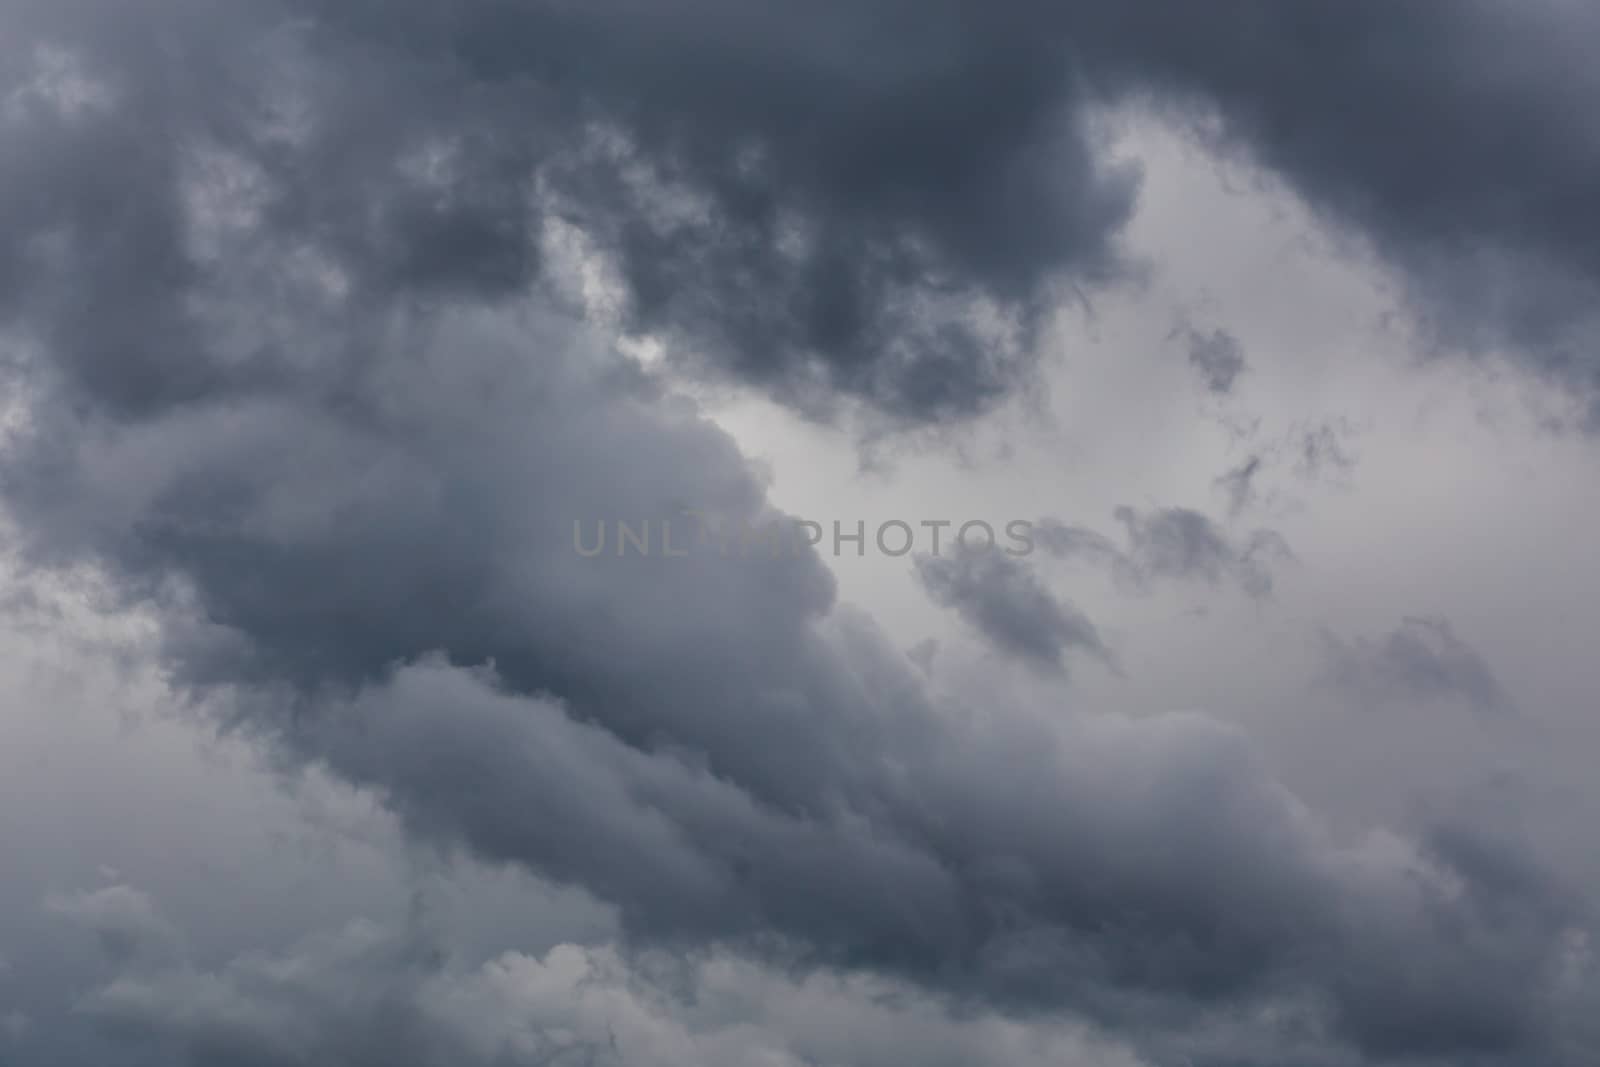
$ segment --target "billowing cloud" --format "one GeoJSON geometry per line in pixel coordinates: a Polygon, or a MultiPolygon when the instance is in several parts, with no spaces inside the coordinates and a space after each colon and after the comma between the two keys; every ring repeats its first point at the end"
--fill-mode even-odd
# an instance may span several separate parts
{"type": "MultiPolygon", "coordinates": [[[[1595,283],[1593,81],[1578,64],[1589,12],[1547,6],[1514,20],[1479,5],[1252,5],[1227,15],[1198,5],[841,1],[784,10],[728,0],[510,4],[7,0],[0,60],[0,311],[7,395],[0,491],[19,564],[47,576],[93,575],[111,610],[136,608],[155,630],[163,685],[295,769],[316,768],[380,797],[412,839],[528,871],[614,907],[624,945],[775,984],[784,1006],[710,1019],[623,974],[620,954],[507,955],[449,974],[380,936],[218,961],[186,961],[154,902],[126,886],[48,897],[43,914],[87,926],[121,972],[83,1001],[83,1014],[195,1062],[618,1062],[1072,1062],[1050,1043],[1066,1018],[1102,1030],[1150,1063],[1578,1065],[1593,1047],[1589,914],[1535,861],[1481,834],[1338,833],[1277,780],[1241,731],[1198,713],[1127,717],[957,699],[914,671],[884,627],[836,603],[834,577],[817,555],[670,558],[576,551],[573,522],[618,522],[692,510],[732,528],[779,518],[738,446],[672,385],[681,373],[752,384],[811,415],[859,402],[897,421],[940,424],[979,414],[1032,374],[1035,340],[1061,289],[1109,284],[1130,270],[1118,238],[1137,200],[1137,169],[1102,150],[1098,105],[1131,99],[1204,120],[1397,265],[1418,306],[1448,313],[1455,341],[1497,343],[1586,396],[1597,380],[1584,341],[1595,283]],[[893,990],[901,1005],[849,1013],[855,981],[893,990]],[[616,331],[658,344],[664,373],[626,354],[616,331]],[[782,1016],[825,985],[822,1022],[782,1016]]],[[[1267,599],[1288,544],[1273,530],[1235,532],[1188,508],[1119,508],[1119,538],[1053,521],[1035,530],[1045,551],[1102,565],[1128,585],[1186,581],[1267,599]]],[[[1096,628],[1011,560],[995,555],[924,562],[923,584],[1012,656],[1052,670],[1070,648],[1106,657],[1096,628]]],[[[1444,696],[1490,711],[1507,704],[1493,674],[1443,623],[1412,623],[1385,641],[1336,647],[1340,673],[1404,699],[1444,696]]],[[[1220,332],[1194,358],[1213,392],[1230,391],[1243,358],[1220,332]]],[[[1303,439],[1305,474],[1342,463],[1336,437],[1303,439]]]]}
{"type": "Polygon", "coordinates": [[[29,31],[12,39],[5,171],[3,309],[53,346],[86,386],[121,404],[148,404],[296,372],[314,353],[281,350],[263,320],[234,314],[217,289],[229,282],[269,285],[303,317],[386,300],[499,300],[550,274],[564,249],[604,268],[631,328],[668,338],[675,357],[763,384],[812,410],[843,394],[912,420],[970,413],[1005,392],[1030,363],[1028,340],[1053,279],[1106,280],[1121,271],[1113,236],[1132,208],[1136,176],[1092,150],[1065,41],[986,14],[886,0],[863,6],[831,2],[794,14],[711,0],[657,10],[636,4],[484,3],[445,12],[433,4],[348,5],[266,0],[215,13],[175,0],[128,12],[112,4],[49,5],[12,0],[13,19],[29,31]],[[82,315],[39,294],[70,280],[93,312],[82,315]]]}
{"type": "MultiPolygon", "coordinates": [[[[571,516],[652,514],[676,500],[744,520],[764,515],[762,496],[727,440],[569,326],[531,311],[512,319],[448,316],[387,324],[403,358],[374,362],[337,404],[309,386],[128,421],[48,406],[16,443],[8,488],[36,562],[96,560],[127,594],[164,604],[166,654],[180,681],[229,696],[237,723],[287,753],[379,791],[414,833],[581,887],[617,908],[627,934],[645,944],[790,945],[813,962],[871,970],[1011,1010],[1071,1009],[1116,1027],[1133,1027],[1137,1004],[1153,996],[1181,1021],[1207,1006],[1250,1003],[1276,989],[1308,989],[1333,1040],[1379,1050],[1424,1040],[1459,1049],[1528,1049],[1546,1037],[1536,1024],[1542,972],[1565,927],[1521,929],[1514,947],[1437,940],[1421,917],[1437,905],[1472,930],[1486,922],[1470,899],[1434,905],[1391,863],[1372,873],[1330,846],[1233,733],[1200,719],[1070,725],[1067,737],[1018,713],[968,725],[948,718],[872,623],[829,612],[832,588],[815,557],[579,558],[571,542],[571,516]],[[1367,928],[1379,915],[1409,931],[1408,951],[1475,974],[1502,1001],[1487,1024],[1478,990],[1429,990],[1414,1032],[1390,1033],[1393,1003],[1423,995],[1397,986],[1367,928]]],[[[1206,526],[1127,512],[1131,558],[1150,574],[1213,577],[1245,559],[1206,526]]]]}
{"type": "Polygon", "coordinates": [[[719,0],[690,0],[659,9],[634,3],[325,4],[316,0],[261,0],[214,12],[180,0],[142,6],[8,0],[6,152],[0,306],[105,399],[140,405],[301,371],[314,354],[284,349],[215,296],[219,281],[270,284],[308,316],[330,301],[490,299],[514,295],[576,248],[611,281],[630,327],[671,339],[674,357],[764,384],[813,411],[843,393],[912,420],[972,413],[1028,373],[1033,330],[1048,294],[1065,284],[1106,282],[1123,271],[1116,238],[1133,207],[1137,175],[1106,158],[1087,118],[1092,105],[1137,95],[1217,111],[1223,134],[1391,256],[1460,341],[1510,336],[1538,367],[1589,390],[1594,368],[1581,358],[1597,276],[1588,192],[1595,176],[1593,135],[1579,122],[1597,93],[1580,50],[1591,15],[1550,2],[1512,21],[1483,4],[1420,4],[1403,18],[1374,3],[1289,11],[1261,3],[1227,17],[1160,2],[1107,13],[1098,4],[834,2],[791,13],[719,0]],[[1385,58],[1427,52],[1426,69],[1385,58]],[[70,282],[79,304],[50,297],[70,282]]]}
{"type": "Polygon", "coordinates": [[[857,1067],[895,1067],[904,1063],[1022,1067],[1103,1064],[1139,1067],[1138,1057],[1082,1027],[1058,1022],[1032,1026],[991,1014],[959,1019],[918,989],[863,975],[816,973],[802,978],[718,952],[676,959],[659,954],[626,955],[614,948],[562,944],[539,956],[510,950],[473,965],[367,921],[355,921],[338,930],[309,937],[281,953],[240,955],[211,970],[177,967],[125,971],[83,994],[78,1013],[115,1041],[116,1063],[137,1062],[157,1052],[177,1064],[246,1063],[268,1067],[333,1062],[360,1067],[405,1063],[428,1067],[515,1067],[571,1062],[606,1067],[742,1067],[753,1062],[785,1067],[821,1062],[857,1067]]]}

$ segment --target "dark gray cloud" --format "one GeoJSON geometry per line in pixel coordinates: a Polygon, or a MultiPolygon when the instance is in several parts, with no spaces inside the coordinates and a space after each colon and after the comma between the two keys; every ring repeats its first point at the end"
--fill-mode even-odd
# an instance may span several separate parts
{"type": "Polygon", "coordinates": [[[1092,621],[1077,608],[1057,598],[1023,562],[994,549],[962,549],[952,556],[918,558],[915,570],[924,589],[934,601],[955,611],[1000,651],[1048,673],[1064,673],[1066,652],[1079,650],[1114,667],[1115,662],[1092,621]]]}
{"type": "Polygon", "coordinates": [[[1126,548],[1093,530],[1048,517],[1035,525],[1035,542],[1048,553],[1061,559],[1079,559],[1108,569],[1118,581],[1132,588],[1145,588],[1154,580],[1203,581],[1213,585],[1231,583],[1255,599],[1270,595],[1273,583],[1272,564],[1294,559],[1285,539],[1274,530],[1257,529],[1242,540],[1235,539],[1207,516],[1186,508],[1160,508],[1145,512],[1126,506],[1116,509],[1115,518],[1123,525],[1126,548]]]}
{"type": "Polygon", "coordinates": [[[436,661],[405,668],[297,732],[295,742],[349,777],[378,786],[416,832],[525,862],[559,880],[574,880],[616,904],[635,939],[672,946],[790,944],[803,961],[894,973],[959,997],[1021,1010],[1073,1008],[1153,1049],[1199,1025],[1209,1009],[1275,1001],[1309,989],[1327,1048],[1348,1044],[1379,1062],[1410,1055],[1542,1056],[1564,1026],[1544,974],[1579,915],[1553,892],[1545,875],[1487,842],[1474,852],[1427,846],[1410,858],[1342,851],[1323,838],[1230,733],[1200,719],[1074,725],[1064,736],[1011,718],[952,729],[927,713],[892,750],[900,775],[854,786],[827,811],[789,813],[760,802],[751,783],[712,776],[694,755],[639,751],[549,701],[507,693],[490,674],[456,670],[436,661]]]}
{"type": "Polygon", "coordinates": [[[1495,717],[1514,713],[1515,705],[1482,655],[1457,636],[1445,619],[1412,617],[1379,640],[1360,638],[1347,642],[1331,634],[1325,635],[1328,662],[1326,679],[1362,702],[1378,706],[1443,702],[1460,704],[1480,716],[1495,717]]]}
{"type": "MultiPolygon", "coordinates": [[[[319,353],[284,350],[261,319],[229,315],[215,288],[228,280],[275,288],[315,315],[332,284],[346,301],[504,299],[543,275],[551,226],[573,229],[622,282],[628,319],[671,340],[671,357],[762,384],[812,411],[841,394],[864,399],[900,418],[929,419],[977,411],[1028,373],[1031,328],[1055,282],[1099,282],[1119,274],[1116,235],[1134,204],[1135,175],[1105,161],[1085,123],[1087,105],[1126,95],[1217,107],[1227,136],[1400,263],[1440,322],[1472,336],[1511,336],[1535,365],[1586,391],[1595,385],[1587,316],[1596,285],[1593,133],[1580,121],[1597,93],[1577,46],[1593,15],[1552,3],[1511,21],[1486,4],[1421,3],[1399,18],[1372,2],[1296,9],[1255,2],[1224,15],[1156,1],[1107,12],[1099,4],[826,2],[795,12],[710,0],[651,6],[629,2],[439,5],[263,0],[207,11],[181,0],[141,6],[9,0],[8,88],[0,307],[102,398],[142,406],[322,367],[319,353]],[[296,270],[275,270],[272,251],[295,254],[296,270]],[[1426,66],[1388,60],[1423,53],[1426,66]]],[[[1205,358],[1214,387],[1232,380],[1226,347],[1205,358]]]]}
{"type": "MultiPolygon", "coordinates": [[[[1339,1062],[1433,1056],[1448,1063],[1580,1064],[1556,974],[1582,919],[1478,850],[1332,843],[1234,732],[1202,718],[1034,720],[1017,709],[945,707],[876,627],[839,609],[819,559],[578,558],[572,521],[635,519],[689,507],[733,525],[775,517],[732,441],[549,302],[550,230],[571,226],[622,280],[630,322],[668,337],[674,358],[753,381],[811,409],[842,393],[908,419],[970,415],[1027,372],[1027,334],[1053,281],[1111,278],[1135,179],[1094,152],[1081,103],[1087,87],[1217,101],[1232,133],[1331,211],[1361,224],[1432,293],[1461,276],[1435,258],[1479,238],[1585,285],[1593,275],[1590,146],[1565,106],[1589,84],[1554,64],[1476,88],[1489,43],[1545,41],[1547,14],[1509,24],[1477,7],[1253,5],[1225,18],[1202,6],[827,2],[787,11],[723,0],[681,4],[112,3],[10,0],[0,184],[0,309],[8,335],[7,384],[23,402],[0,478],[20,557],[36,568],[100,568],[117,598],[154,614],[173,683],[285,757],[378,790],[414,835],[581,887],[612,905],[635,944],[785,953],[805,967],[862,968],[1000,1011],[1084,1014],[1181,1063],[1162,1036],[1245,1017],[1259,1053],[1217,1048],[1210,1063],[1339,1062]]],[[[326,1043],[312,994],[234,999],[229,980],[112,986],[101,1012],[173,1038],[199,1061],[276,1062],[453,1057],[411,1014],[407,964],[390,960],[396,981],[357,989],[358,1034],[326,1043]]],[[[1124,543],[1058,524],[1039,543],[1132,578],[1229,582],[1262,597],[1286,546],[1268,530],[1237,540],[1195,511],[1120,509],[1124,543]]],[[[1057,649],[1093,633],[1024,580],[995,591],[957,570],[942,589],[1013,650],[1050,659],[1018,626],[1042,617],[1057,649]]],[[[1433,668],[1394,677],[1471,677],[1450,645],[1423,642],[1433,668]]],[[[1591,364],[1537,348],[1538,365],[1588,385],[1591,364]]],[[[96,922],[130,915],[87,899],[71,906],[96,922]]],[[[1500,325],[1524,326],[1514,289],[1500,325]]]]}
{"type": "Polygon", "coordinates": [[[1600,97],[1585,43],[1600,33],[1600,17],[1592,6],[1552,0],[1516,10],[1480,0],[1413,3],[1400,12],[1379,0],[1287,6],[1261,0],[1219,11],[1159,0],[1107,9],[1094,4],[1073,9],[1079,50],[1115,69],[1133,91],[1169,101],[1181,111],[1200,103],[1216,139],[1281,175],[1326,216],[1349,225],[1398,269],[1426,325],[1447,343],[1510,348],[1516,356],[1590,398],[1596,384],[1594,303],[1600,280],[1600,218],[1589,192],[1600,176],[1600,143],[1589,118],[1600,97]]]}
{"type": "Polygon", "coordinates": [[[567,226],[620,278],[632,326],[668,337],[673,357],[768,386],[795,403],[819,410],[841,393],[913,420],[969,413],[1000,396],[1029,366],[1027,337],[1052,279],[1103,280],[1120,272],[1113,234],[1131,212],[1136,176],[1092,152],[1064,39],[959,4],[825,3],[792,13],[715,0],[658,8],[630,3],[355,4],[265,0],[214,13],[174,0],[128,12],[115,4],[11,2],[24,32],[8,48],[12,109],[5,166],[0,308],[48,341],[86,386],[126,404],[156,404],[223,384],[291,374],[315,354],[281,351],[254,320],[232,321],[233,360],[199,359],[218,283],[247,276],[318,307],[318,283],[335,279],[345,302],[508,298],[542,275],[550,226],[567,226]],[[62,68],[101,87],[88,104],[62,104],[62,68]],[[74,281],[78,303],[53,304],[44,289],[74,281]],[[295,253],[298,270],[276,271],[274,253],[295,253]]]}
{"type": "MultiPolygon", "coordinates": [[[[1559,930],[1530,927],[1509,956],[1440,937],[1409,875],[1375,875],[1325,842],[1234,733],[1202,720],[1037,722],[1016,711],[948,716],[874,625],[831,609],[832,587],[816,558],[579,558],[570,542],[572,516],[657,514],[679,502],[735,522],[764,518],[762,494],[730,443],[681,402],[670,402],[580,329],[533,307],[516,314],[392,313],[337,340],[355,348],[380,335],[390,351],[329,397],[318,381],[186,404],[162,416],[127,420],[39,393],[34,423],[14,444],[5,484],[27,557],[39,564],[97,562],[123,593],[159,611],[174,677],[231,705],[234,723],[293,758],[378,790],[414,834],[582,887],[617,908],[624,931],[639,944],[789,946],[810,963],[867,968],[1010,1011],[1074,1009],[1128,1034],[1185,1027],[1206,1010],[1311,990],[1331,1046],[1382,1049],[1425,1038],[1446,1048],[1539,1051],[1554,1031],[1520,1023],[1545,993],[1536,966],[1559,948],[1559,930]],[[1409,931],[1408,951],[1475,974],[1503,1000],[1487,1038],[1479,1001],[1429,989],[1420,1033],[1389,1034],[1387,1013],[1422,996],[1374,962],[1357,982],[1345,976],[1348,959],[1389,959],[1365,930],[1370,910],[1409,931]]],[[[1150,576],[1215,576],[1242,565],[1240,549],[1178,513],[1124,514],[1131,561],[1150,576]]],[[[1451,922],[1476,930],[1484,917],[1444,903],[1451,922]]]]}

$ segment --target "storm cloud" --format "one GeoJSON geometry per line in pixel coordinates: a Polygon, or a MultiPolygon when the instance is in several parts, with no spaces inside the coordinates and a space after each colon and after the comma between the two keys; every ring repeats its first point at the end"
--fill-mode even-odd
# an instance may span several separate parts
{"type": "MultiPolygon", "coordinates": [[[[620,956],[511,954],[453,972],[372,931],[226,961],[192,962],[155,901],[127,885],[47,897],[46,914],[87,928],[116,970],[81,1001],[82,1015],[187,1062],[551,1062],[574,1024],[549,1005],[615,993],[615,1003],[577,1023],[585,1063],[1063,1061],[1012,1027],[1093,1027],[1133,1063],[1577,1065],[1593,1052],[1589,911],[1534,855],[1470,829],[1345,832],[1294,795],[1241,728],[1204,713],[1094,714],[1064,685],[1050,710],[955,698],[912,667],[890,627],[838,601],[835,575],[818,555],[582,558],[569,541],[573,524],[694,511],[729,529],[782,520],[764,479],[684,385],[735,383],[818,420],[855,407],[902,429],[967,423],[1034,381],[1044,330],[1069,293],[1094,295],[1142,275],[1121,245],[1139,197],[1138,164],[1113,157],[1102,121],[1117,105],[1149,107],[1276,173],[1320,214],[1379,253],[1441,345],[1510,350],[1535,372],[1593,400],[1592,299],[1600,283],[1596,82],[1579,42],[1600,25],[1586,8],[1541,5],[1515,17],[1477,3],[1245,5],[825,1],[790,8],[722,0],[596,3],[2,0],[9,31],[0,45],[0,322],[6,395],[0,498],[18,567],[62,582],[93,573],[107,610],[144,613],[169,696],[298,773],[327,773],[379,798],[415,843],[521,869],[613,908],[625,950],[735,968],[790,1000],[823,983],[829,1019],[852,1013],[832,982],[889,990],[929,1034],[966,1017],[982,1024],[936,1045],[899,1042],[867,1007],[846,1051],[779,1009],[744,1006],[781,1035],[769,1042],[632,981],[620,956]],[[505,985],[545,1012],[519,1031],[499,1015],[505,985]],[[638,1024],[626,1041],[606,1029],[618,1010],[638,1024]]],[[[1120,507],[1117,537],[1050,519],[1034,529],[1047,554],[1094,564],[1136,590],[1176,582],[1270,601],[1289,542],[1273,529],[1233,530],[1188,507],[1120,507]]],[[[1072,652],[1115,663],[1093,621],[1020,562],[993,552],[919,561],[921,587],[1007,655],[1063,681],[1072,652]]],[[[1486,662],[1441,622],[1412,620],[1384,639],[1329,646],[1339,684],[1395,700],[1448,699],[1497,715],[1512,705],[1486,662]]],[[[1240,344],[1221,332],[1188,340],[1207,389],[1228,394],[1245,367],[1240,344]]],[[[1349,464],[1334,435],[1306,433],[1302,474],[1349,464]]],[[[1229,483],[1235,515],[1251,497],[1249,465],[1229,483]]]]}
{"type": "MultiPolygon", "coordinates": [[[[1538,1050],[1553,1031],[1538,1023],[1547,988],[1538,977],[1562,943],[1566,919],[1495,928],[1470,896],[1442,904],[1412,880],[1471,877],[1437,860],[1363,859],[1330,844],[1231,730],[1199,718],[1050,727],[1014,712],[982,725],[951,719],[872,622],[832,609],[832,585],[816,557],[728,559],[578,558],[567,541],[572,513],[646,513],[682,499],[741,520],[763,515],[763,497],[728,440],[561,320],[528,312],[505,320],[450,316],[387,325],[407,358],[373,362],[360,405],[337,407],[314,392],[184,407],[160,419],[39,421],[16,445],[7,485],[37,563],[98,560],[126,596],[161,605],[168,660],[178,681],[221,699],[231,722],[278,751],[378,791],[418,837],[515,863],[616,905],[625,932],[643,945],[723,945],[758,954],[775,937],[814,964],[887,973],[955,997],[1026,1012],[1072,1009],[1115,1028],[1134,1027],[1142,998],[1157,996],[1179,1025],[1209,1005],[1243,1004],[1304,988],[1333,1040],[1373,1052],[1538,1050]],[[1475,973],[1471,986],[1402,987],[1391,943],[1451,974],[1475,973]],[[1423,917],[1439,906],[1483,941],[1434,935],[1423,917]]],[[[1150,575],[1214,577],[1246,561],[1206,524],[1127,512],[1129,558],[1150,575]]]]}
{"type": "Polygon", "coordinates": [[[629,328],[668,338],[674,357],[765,385],[812,412],[843,394],[913,421],[973,413],[1027,377],[1039,315],[1062,286],[1106,284],[1125,272],[1116,239],[1135,202],[1137,175],[1105,158],[1084,117],[1096,105],[1153,95],[1179,110],[1215,109],[1223,136],[1364,235],[1406,274],[1441,330],[1463,344],[1509,337],[1538,367],[1586,391],[1594,386],[1588,311],[1600,272],[1588,190],[1596,180],[1595,134],[1582,123],[1599,92],[1580,49],[1591,14],[1567,4],[1540,4],[1513,19],[1487,4],[1420,3],[1400,15],[1375,2],[1293,9],[1257,2],[1225,15],[1164,2],[1129,5],[878,1],[811,4],[803,11],[703,0],[664,5],[477,2],[465,5],[258,0],[221,9],[175,0],[142,6],[9,0],[7,142],[0,304],[105,399],[139,405],[302,370],[313,354],[282,352],[260,318],[227,317],[218,282],[265,283],[313,305],[329,286],[353,301],[502,299],[550,272],[552,252],[575,241],[618,285],[629,328]],[[71,279],[79,304],[51,299],[71,279]],[[274,270],[273,250],[295,262],[274,270]]]}

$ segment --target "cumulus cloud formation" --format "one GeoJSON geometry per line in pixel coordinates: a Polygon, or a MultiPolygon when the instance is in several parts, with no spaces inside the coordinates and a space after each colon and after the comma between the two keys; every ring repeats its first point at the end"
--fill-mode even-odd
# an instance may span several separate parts
{"type": "MultiPolygon", "coordinates": [[[[1552,2],[1512,16],[1477,3],[1241,5],[834,0],[784,7],[736,2],[324,0],[0,0],[0,495],[8,569],[58,589],[74,610],[30,622],[82,655],[112,661],[191,732],[225,731],[291,780],[322,775],[381,805],[407,844],[470,895],[477,867],[523,872],[607,914],[605,941],[532,949],[509,918],[477,932],[478,954],[365,922],[318,934],[361,878],[334,863],[302,885],[307,913],[262,919],[261,947],[240,949],[221,908],[182,915],[108,870],[104,889],[29,871],[27,901],[0,893],[0,930],[51,962],[0,1025],[27,1063],[128,1063],[1038,1064],[1577,1067],[1596,1050],[1590,904],[1536,848],[1475,826],[1356,827],[1301,800],[1230,706],[1260,695],[1245,682],[1174,709],[1158,686],[1111,711],[1087,706],[1073,656],[1117,664],[1087,608],[1054,589],[1046,572],[995,550],[918,560],[912,584],[995,647],[978,700],[938,685],[924,619],[846,604],[847,570],[810,551],[664,558],[574,552],[572,525],[694,511],[721,529],[774,523],[790,485],[746,458],[772,442],[719,424],[708,382],[823,426],[844,411],[887,433],[969,428],[1047,375],[1062,308],[1133,294],[1159,267],[1129,252],[1142,164],[1114,148],[1117,108],[1138,108],[1277,177],[1326,227],[1377,254],[1420,328],[1445,351],[1489,350],[1595,404],[1596,157],[1586,9],[1552,2]],[[39,950],[38,922],[86,930],[96,952],[39,950]],[[1017,665],[1050,678],[1050,708],[1008,697],[1017,665]],[[114,654],[85,637],[87,613],[141,633],[114,654]]],[[[1034,527],[1043,552],[1105,569],[1123,591],[1243,592],[1249,610],[1269,611],[1290,543],[1275,529],[1236,530],[1188,507],[1117,507],[1115,536],[1052,519],[1034,527]]],[[[1381,640],[1327,641],[1328,677],[1368,702],[1447,700],[1502,717],[1513,704],[1484,659],[1440,620],[1411,620],[1381,640]]],[[[82,769],[60,803],[29,804],[0,827],[35,862],[80,872],[107,836],[59,849],[55,829],[85,803],[116,813],[118,790],[82,769]]],[[[1066,448],[1032,494],[1137,476],[1180,492],[1183,443],[1164,449],[1066,448]]],[[[1288,452],[1307,481],[1350,466],[1338,422],[1297,423],[1288,452]]],[[[1185,337],[1208,391],[1230,395],[1247,366],[1240,341],[1223,330],[1185,337]]],[[[1121,415],[1159,429],[1165,413],[1129,359],[1121,415]]],[[[1221,480],[1235,518],[1255,499],[1253,457],[1221,480]]],[[[177,860],[219,882],[268,857],[177,860]]],[[[61,684],[50,700],[92,710],[103,698],[61,684]]],[[[37,697],[33,651],[7,682],[37,697]]],[[[1346,607],[1334,594],[1282,626],[1346,607]]]]}
{"type": "Polygon", "coordinates": [[[230,315],[218,284],[266,278],[305,313],[375,300],[504,299],[548,272],[564,247],[605,266],[631,328],[679,340],[698,364],[770,386],[803,406],[825,408],[838,393],[914,420],[969,413],[1006,391],[1028,365],[1028,337],[1051,279],[1106,280],[1120,271],[1113,236],[1131,209],[1136,177],[1091,150],[1064,41],[962,5],[830,3],[791,14],[708,0],[655,10],[638,4],[330,4],[264,0],[227,13],[172,0],[131,13],[113,4],[49,5],[13,0],[14,18],[32,31],[13,43],[9,141],[29,147],[6,166],[8,277],[74,278],[97,313],[84,317],[42,301],[11,307],[34,330],[51,333],[83,381],[122,404],[151,403],[240,379],[290,374],[308,353],[278,351],[262,320],[230,315]],[[48,89],[52,62],[68,62],[94,90],[92,103],[70,108],[48,89]],[[233,359],[201,358],[211,326],[228,328],[233,359]],[[133,334],[149,346],[117,357],[118,372],[98,369],[133,334]],[[107,200],[137,200],[145,209],[132,215],[109,210],[107,200]],[[174,70],[167,48],[184,49],[174,70]]]}
{"type": "Polygon", "coordinates": [[[142,1050],[160,1050],[177,1063],[245,1062],[266,1065],[336,1062],[354,1065],[519,1065],[581,1063],[604,1067],[741,1066],[754,1063],[791,1067],[820,1062],[862,1067],[923,1064],[1108,1065],[1140,1067],[1139,1057],[1081,1027],[1059,1024],[1032,1028],[993,1014],[956,1021],[919,990],[883,980],[826,973],[799,978],[721,953],[679,960],[657,954],[628,957],[614,949],[565,944],[540,955],[506,951],[475,966],[417,957],[415,940],[358,920],[335,932],[314,935],[281,954],[241,954],[212,971],[175,968],[118,974],[83,997],[79,1010],[97,1026],[142,1050]]]}
{"type": "Polygon", "coordinates": [[[1597,280],[1587,192],[1594,174],[1592,136],[1577,120],[1597,93],[1577,47],[1591,15],[1553,2],[1514,19],[1481,4],[1422,3],[1401,18],[1372,2],[1291,11],[1263,2],[1227,17],[1160,2],[1107,13],[1099,4],[831,2],[793,12],[708,0],[653,7],[631,3],[324,4],[310,0],[257,0],[222,12],[179,0],[141,6],[8,0],[6,140],[4,307],[106,401],[142,405],[294,373],[311,354],[280,350],[264,317],[230,315],[218,284],[268,282],[307,316],[329,302],[506,297],[549,270],[554,249],[576,242],[614,278],[633,329],[681,339],[693,358],[817,407],[839,392],[916,420],[968,413],[1005,392],[1028,367],[1031,329],[1052,282],[1107,282],[1120,272],[1115,236],[1133,207],[1137,176],[1105,158],[1084,122],[1090,104],[1155,92],[1176,105],[1216,109],[1224,135],[1369,236],[1455,328],[1526,338],[1538,366],[1589,390],[1586,303],[1597,280]],[[90,315],[48,297],[69,279],[90,315]],[[1425,71],[1381,57],[1427,53],[1425,71]],[[1479,131],[1505,129],[1508,149],[1479,131]]]}
{"type": "Polygon", "coordinates": [[[840,759],[895,760],[899,773],[851,783],[848,765],[816,766],[836,795],[789,811],[761,798],[762,783],[716,774],[681,754],[642,751],[546,700],[509,694],[494,676],[429,662],[405,668],[346,703],[323,708],[291,741],[347,778],[376,787],[416,833],[468,843],[490,859],[513,860],[560,881],[578,884],[619,907],[625,931],[639,944],[732,946],[813,967],[861,969],[910,982],[943,997],[1029,1015],[1067,1007],[1152,1053],[1221,1010],[1289,1010],[1328,1041],[1374,1055],[1539,1053],[1569,1025],[1560,988],[1548,979],[1578,921],[1538,872],[1486,842],[1458,851],[1376,837],[1354,848],[1337,845],[1265,771],[1239,735],[1197,716],[1149,722],[1077,721],[1064,732],[1014,716],[1006,723],[945,725],[927,709],[905,709],[902,736],[840,759]],[[1163,1032],[1142,1037],[1136,1031],[1150,997],[1162,1003],[1163,1032]]]}

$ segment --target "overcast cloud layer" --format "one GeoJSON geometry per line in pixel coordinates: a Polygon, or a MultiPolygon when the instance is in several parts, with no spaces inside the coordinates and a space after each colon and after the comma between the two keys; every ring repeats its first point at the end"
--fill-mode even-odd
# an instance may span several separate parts
{"type": "Polygon", "coordinates": [[[19,877],[0,888],[0,1061],[24,1064],[987,1064],[1576,1067],[1600,1056],[1593,775],[1595,442],[1600,160],[1600,17],[1586,4],[834,2],[0,0],[0,507],[6,546],[0,655],[6,761],[0,843],[19,877]],[[1028,550],[689,552],[579,551],[573,526],[658,522],[692,512],[726,530],[784,521],[1032,523],[1028,550]]]}

